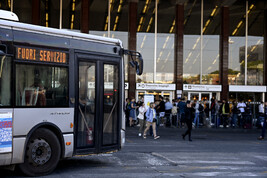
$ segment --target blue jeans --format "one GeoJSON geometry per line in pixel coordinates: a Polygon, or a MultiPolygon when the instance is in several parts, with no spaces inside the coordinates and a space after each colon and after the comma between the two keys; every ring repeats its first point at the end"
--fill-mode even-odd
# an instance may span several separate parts
{"type": "Polygon", "coordinates": [[[220,126],[220,114],[216,114],[215,123],[216,128],[220,126]]]}
{"type": "Polygon", "coordinates": [[[211,114],[211,123],[213,124],[217,124],[215,123],[216,115],[216,114],[217,113],[213,112],[211,114]]]}
{"type": "Polygon", "coordinates": [[[264,123],[265,124],[263,124],[261,136],[264,138],[265,136],[266,128],[266,124],[267,124],[265,120],[264,123]]]}
{"type": "Polygon", "coordinates": [[[232,125],[234,128],[238,125],[236,123],[238,122],[236,122],[237,120],[238,115],[237,114],[233,114],[232,117],[232,125]]]}
{"type": "Polygon", "coordinates": [[[195,127],[198,127],[199,123],[199,113],[195,113],[195,116],[194,121],[195,127]]]}

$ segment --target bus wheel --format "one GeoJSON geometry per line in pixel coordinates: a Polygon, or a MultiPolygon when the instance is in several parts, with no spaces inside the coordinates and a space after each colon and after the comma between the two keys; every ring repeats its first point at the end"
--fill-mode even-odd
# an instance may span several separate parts
{"type": "Polygon", "coordinates": [[[56,167],[59,161],[61,152],[61,147],[58,139],[55,134],[51,131],[47,129],[43,128],[40,128],[35,131],[30,138],[27,144],[25,152],[24,163],[20,164],[19,167],[21,171],[25,174],[29,176],[39,176],[48,174],[52,172],[56,167]]]}

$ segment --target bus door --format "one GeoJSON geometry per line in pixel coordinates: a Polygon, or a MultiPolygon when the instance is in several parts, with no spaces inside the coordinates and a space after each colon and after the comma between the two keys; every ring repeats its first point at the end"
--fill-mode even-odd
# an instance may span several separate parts
{"type": "Polygon", "coordinates": [[[75,133],[76,153],[77,154],[95,153],[104,152],[109,150],[114,150],[114,146],[119,148],[119,124],[120,119],[119,112],[119,65],[119,60],[113,59],[115,60],[96,59],[92,56],[82,55],[78,55],[78,59],[76,83],[76,102],[76,113],[76,117],[75,121],[76,129],[75,133]]]}

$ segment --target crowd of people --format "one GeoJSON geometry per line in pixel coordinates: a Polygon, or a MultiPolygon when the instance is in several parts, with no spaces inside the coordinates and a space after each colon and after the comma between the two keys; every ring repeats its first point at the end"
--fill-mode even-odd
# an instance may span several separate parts
{"type": "MultiPolygon", "coordinates": [[[[176,127],[181,128],[187,126],[188,130],[181,136],[184,140],[187,134],[192,142],[191,135],[192,126],[196,128],[205,126],[210,127],[222,127],[226,128],[230,127],[235,128],[253,128],[253,119],[252,106],[249,101],[245,103],[242,99],[238,102],[234,101],[230,103],[226,100],[218,101],[216,99],[196,101],[190,101],[185,98],[179,98],[171,101],[167,98],[165,99],[160,96],[158,101],[151,103],[147,110],[145,104],[142,100],[137,102],[133,98],[132,100],[126,99],[125,109],[126,117],[126,125],[132,127],[138,124],[140,125],[138,136],[145,138],[148,130],[150,129],[150,134],[154,136],[154,140],[160,137],[156,134],[157,126],[176,127]]],[[[267,112],[267,102],[262,103],[258,106],[257,121],[258,127],[262,127],[262,135],[257,139],[263,140],[265,135],[267,112]]]]}

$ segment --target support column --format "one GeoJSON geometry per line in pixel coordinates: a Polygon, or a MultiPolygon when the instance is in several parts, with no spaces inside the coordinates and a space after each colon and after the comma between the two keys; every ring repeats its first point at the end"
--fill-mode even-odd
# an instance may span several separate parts
{"type": "Polygon", "coordinates": [[[40,0],[32,0],[32,24],[36,25],[40,25],[40,0]]]}
{"type": "MultiPolygon", "coordinates": [[[[267,83],[267,9],[264,9],[264,44],[263,48],[264,56],[264,71],[263,69],[264,73],[264,84],[266,87],[267,83]]],[[[267,96],[265,93],[265,101],[267,101],[267,96]]]]}
{"type": "Polygon", "coordinates": [[[81,7],[81,32],[84,33],[89,33],[89,8],[90,0],[82,0],[81,7]]]}
{"type": "Polygon", "coordinates": [[[228,68],[229,44],[228,42],[229,38],[229,7],[221,7],[221,25],[220,44],[220,60],[219,64],[220,78],[220,83],[222,86],[221,97],[220,95],[221,100],[224,99],[228,99],[229,92],[228,81],[228,68]]]}
{"type": "Polygon", "coordinates": [[[176,26],[175,35],[175,39],[174,64],[174,81],[176,85],[176,90],[182,90],[183,88],[183,44],[184,26],[184,5],[182,4],[177,4],[176,6],[176,10],[175,15],[176,13],[175,22],[176,26]]]}
{"type": "MultiPolygon", "coordinates": [[[[137,26],[137,14],[138,0],[133,0],[129,1],[129,6],[128,25],[128,46],[129,50],[137,51],[136,50],[136,44],[137,26]]],[[[128,97],[131,98],[135,98],[136,82],[136,73],[135,69],[128,65],[128,80],[129,84],[128,97]]],[[[130,56],[128,57],[129,61],[130,61],[130,56]]]]}

